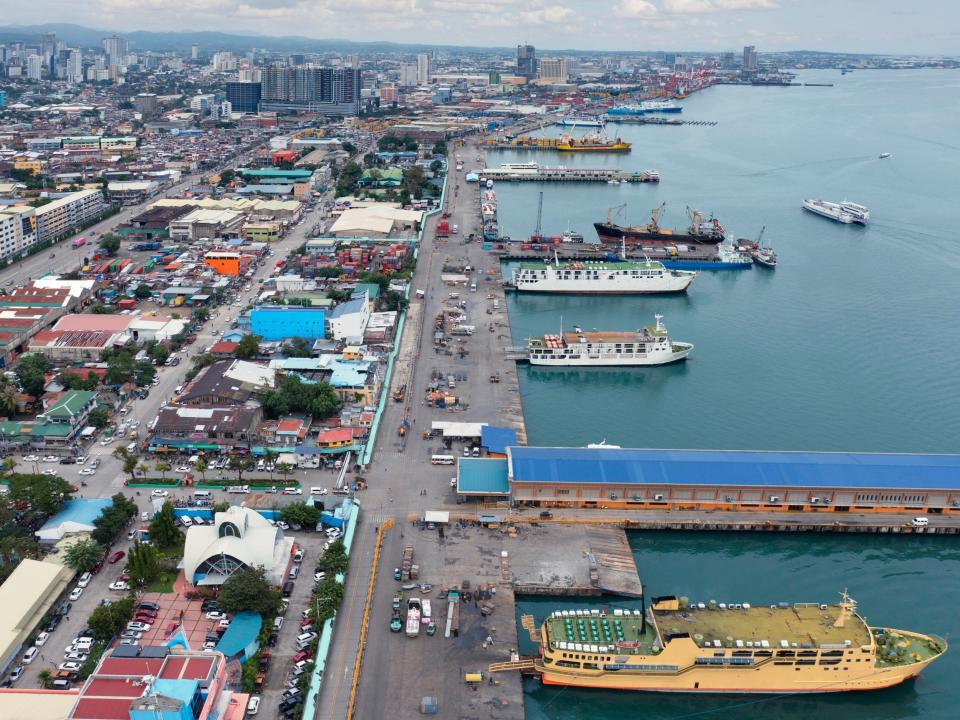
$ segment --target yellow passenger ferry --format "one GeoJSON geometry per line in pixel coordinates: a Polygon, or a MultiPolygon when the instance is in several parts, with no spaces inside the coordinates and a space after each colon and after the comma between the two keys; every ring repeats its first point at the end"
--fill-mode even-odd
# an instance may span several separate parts
{"type": "Polygon", "coordinates": [[[896,685],[915,677],[948,649],[943,638],[908,631],[868,626],[857,612],[857,604],[844,592],[840,604],[800,603],[753,607],[749,604],[690,603],[672,596],[654,598],[648,611],[627,609],[554,611],[540,627],[540,656],[532,663],[544,684],[655,692],[788,694],[876,690],[896,685]]]}

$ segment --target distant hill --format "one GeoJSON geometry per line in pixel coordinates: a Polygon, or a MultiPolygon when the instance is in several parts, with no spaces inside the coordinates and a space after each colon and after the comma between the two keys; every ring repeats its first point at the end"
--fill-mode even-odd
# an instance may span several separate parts
{"type": "MultiPolygon", "coordinates": [[[[296,52],[351,51],[364,50],[369,51],[416,52],[443,47],[434,45],[401,44],[385,42],[358,42],[341,39],[319,39],[295,36],[240,35],[217,32],[161,32],[134,31],[116,33],[128,39],[132,49],[144,51],[161,51],[170,50],[188,51],[193,44],[197,44],[207,53],[222,50],[248,50],[254,47],[277,51],[296,52]]],[[[11,26],[0,26],[0,44],[16,41],[36,41],[41,33],[52,32],[70,45],[84,47],[99,47],[102,38],[115,34],[113,30],[99,30],[72,24],[55,23],[37,25],[11,26]]],[[[469,52],[472,48],[457,48],[462,52],[469,52]]],[[[479,50],[487,48],[473,48],[479,50]]]]}

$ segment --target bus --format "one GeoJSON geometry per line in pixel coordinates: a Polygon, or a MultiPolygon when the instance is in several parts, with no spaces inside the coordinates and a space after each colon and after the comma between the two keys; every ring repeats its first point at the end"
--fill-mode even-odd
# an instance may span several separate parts
{"type": "Polygon", "coordinates": [[[454,456],[450,455],[432,455],[431,460],[431,465],[451,465],[455,464],[455,460],[454,456]]]}

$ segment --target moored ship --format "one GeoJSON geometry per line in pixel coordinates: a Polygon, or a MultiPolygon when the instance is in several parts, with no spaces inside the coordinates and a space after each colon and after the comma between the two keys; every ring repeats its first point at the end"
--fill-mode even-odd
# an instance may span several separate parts
{"type": "Polygon", "coordinates": [[[651,211],[651,222],[643,226],[622,226],[612,222],[610,210],[606,222],[593,223],[601,245],[620,245],[624,243],[627,247],[653,243],[716,245],[723,242],[726,236],[724,228],[715,218],[704,219],[699,210],[687,209],[692,221],[686,233],[659,227],[659,219],[665,208],[665,203],[651,211]]]}
{"type": "Polygon", "coordinates": [[[682,112],[682,107],[674,102],[670,101],[644,101],[640,103],[640,107],[643,112],[650,113],[678,113],[682,112]]]}
{"type": "Polygon", "coordinates": [[[630,262],[575,261],[560,263],[556,257],[553,263],[522,263],[514,269],[512,285],[519,292],[561,293],[574,294],[661,294],[685,292],[696,275],[696,272],[667,269],[658,261],[630,262]]]}
{"type": "Polygon", "coordinates": [[[611,139],[606,135],[601,125],[600,130],[592,133],[588,133],[577,139],[568,133],[563,135],[557,140],[556,148],[557,152],[608,152],[623,153],[630,152],[632,144],[624,141],[617,137],[611,139]]]}
{"type": "Polygon", "coordinates": [[[635,332],[605,331],[593,331],[585,332],[577,328],[572,332],[549,335],[529,339],[527,346],[529,363],[533,365],[550,366],[650,366],[667,364],[685,360],[693,348],[693,344],[671,341],[666,328],[662,323],[662,315],[656,314],[654,326],[647,326],[635,332]]]}
{"type": "Polygon", "coordinates": [[[648,610],[615,609],[605,614],[598,610],[554,611],[540,627],[540,656],[531,663],[544,684],[657,692],[769,694],[826,693],[889,688],[919,675],[928,665],[945,653],[948,644],[942,638],[909,631],[869,626],[857,612],[857,604],[844,592],[839,604],[799,603],[753,607],[748,603],[689,603],[672,596],[654,598],[648,610]]]}

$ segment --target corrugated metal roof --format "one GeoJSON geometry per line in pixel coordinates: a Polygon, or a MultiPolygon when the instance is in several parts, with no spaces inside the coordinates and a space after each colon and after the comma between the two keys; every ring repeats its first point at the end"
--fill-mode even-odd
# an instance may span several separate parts
{"type": "Polygon", "coordinates": [[[508,465],[506,459],[483,458],[460,458],[458,463],[457,478],[457,493],[496,495],[508,495],[510,490],[508,480],[508,465]]]}
{"type": "Polygon", "coordinates": [[[639,484],[712,484],[749,486],[856,487],[919,489],[960,489],[960,455],[837,453],[766,451],[670,450],[643,450],[639,449],[520,447],[508,447],[512,482],[639,484]]]}
{"type": "Polygon", "coordinates": [[[484,425],[481,431],[481,446],[487,449],[488,452],[500,454],[505,454],[507,447],[517,444],[517,434],[515,430],[503,427],[484,425]]]}

